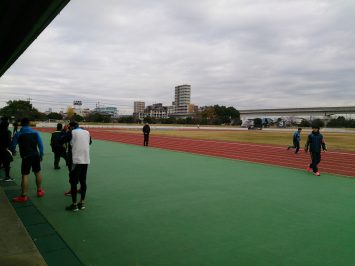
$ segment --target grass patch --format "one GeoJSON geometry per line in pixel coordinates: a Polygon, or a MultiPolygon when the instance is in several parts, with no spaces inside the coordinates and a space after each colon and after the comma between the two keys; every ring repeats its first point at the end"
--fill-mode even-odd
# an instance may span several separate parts
{"type": "MultiPolygon", "coordinates": [[[[285,132],[281,131],[269,131],[265,130],[257,131],[259,130],[251,131],[224,131],[202,130],[152,130],[152,135],[199,139],[210,140],[217,140],[237,142],[243,142],[261,144],[268,144],[282,146],[291,145],[293,132],[289,131],[285,132]]],[[[323,134],[329,150],[334,150],[355,151],[355,134],[351,133],[343,133],[323,132],[323,134]]],[[[307,137],[310,131],[304,131],[301,135],[301,148],[305,145],[307,137]]],[[[120,132],[124,132],[137,133],[141,134],[141,130],[120,130],[120,132]]],[[[110,130],[110,132],[114,132],[114,130],[110,130]]]]}

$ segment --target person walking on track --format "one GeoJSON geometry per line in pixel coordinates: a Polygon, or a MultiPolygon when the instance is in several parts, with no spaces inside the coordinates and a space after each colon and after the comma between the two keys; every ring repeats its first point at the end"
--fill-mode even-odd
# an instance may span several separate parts
{"type": "Polygon", "coordinates": [[[298,130],[294,132],[293,137],[293,146],[288,146],[288,150],[292,148],[293,149],[295,149],[295,154],[297,154],[300,148],[300,144],[301,136],[300,137],[302,129],[303,128],[298,128],[298,130]]]}
{"type": "Polygon", "coordinates": [[[321,150],[326,151],[327,149],[323,136],[320,132],[320,127],[316,125],[314,125],[313,127],[312,125],[312,130],[311,134],[309,134],[305,147],[305,152],[309,152],[307,151],[309,150],[311,157],[311,162],[307,170],[317,176],[320,176],[320,172],[318,170],[318,164],[320,163],[321,159],[321,150]]]}

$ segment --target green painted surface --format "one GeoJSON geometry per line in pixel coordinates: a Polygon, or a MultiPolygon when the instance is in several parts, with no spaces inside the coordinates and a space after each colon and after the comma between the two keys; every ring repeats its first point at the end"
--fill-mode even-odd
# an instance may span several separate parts
{"type": "MultiPolygon", "coordinates": [[[[63,210],[70,202],[70,198],[62,195],[69,187],[66,167],[58,171],[53,170],[53,157],[47,144],[43,165],[44,185],[46,192],[45,198],[35,198],[34,176],[32,178],[30,195],[34,203],[83,262],[87,265],[290,265],[355,265],[355,180],[326,174],[316,177],[303,171],[189,154],[94,140],[91,151],[92,159],[88,174],[87,209],[77,213],[67,212],[63,210]]],[[[19,163],[17,159],[12,174],[19,180],[19,163]]],[[[43,135],[45,143],[49,143],[49,135],[43,135]]]]}

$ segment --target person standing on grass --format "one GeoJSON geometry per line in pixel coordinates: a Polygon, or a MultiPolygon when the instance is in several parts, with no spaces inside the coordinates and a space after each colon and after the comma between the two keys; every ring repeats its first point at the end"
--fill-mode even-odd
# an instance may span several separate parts
{"type": "Polygon", "coordinates": [[[66,162],[66,150],[65,145],[60,143],[60,139],[63,134],[63,126],[60,122],[59,124],[58,122],[56,131],[52,133],[50,145],[51,145],[52,151],[54,154],[54,169],[60,169],[59,163],[61,156],[66,162]]]}
{"type": "Polygon", "coordinates": [[[149,142],[150,127],[148,123],[144,123],[146,124],[144,125],[142,130],[144,135],[144,146],[148,146],[149,142]]]}
{"type": "Polygon", "coordinates": [[[28,178],[30,173],[31,167],[36,177],[37,193],[38,197],[44,197],[44,191],[42,187],[42,180],[43,178],[41,174],[41,163],[43,156],[43,145],[42,140],[38,132],[29,127],[30,122],[28,118],[23,118],[21,121],[21,127],[20,131],[16,133],[12,140],[11,149],[14,152],[16,149],[17,144],[19,145],[20,155],[22,159],[21,170],[22,177],[21,186],[22,191],[20,196],[13,198],[13,202],[24,202],[28,201],[28,178]]]}
{"type": "Polygon", "coordinates": [[[288,146],[288,151],[290,148],[295,149],[295,154],[297,154],[300,148],[300,144],[301,136],[300,137],[302,129],[303,128],[298,128],[298,130],[294,132],[293,137],[293,146],[288,146]]]}
{"type": "Polygon", "coordinates": [[[12,154],[9,149],[10,149],[11,141],[12,134],[10,130],[8,129],[9,123],[7,120],[3,120],[0,124],[0,165],[2,164],[4,168],[5,172],[5,178],[0,179],[0,180],[7,181],[14,181],[14,179],[10,177],[10,164],[13,159],[12,154]]]}
{"type": "Polygon", "coordinates": [[[85,201],[87,186],[86,181],[88,165],[90,164],[90,150],[91,138],[89,132],[79,127],[79,124],[76,122],[70,122],[69,127],[69,131],[63,136],[62,141],[70,144],[71,150],[71,159],[68,155],[68,165],[71,165],[69,176],[71,186],[71,190],[72,204],[65,209],[71,211],[76,211],[85,209],[85,201]],[[77,197],[77,185],[80,181],[81,191],[81,198],[78,204],[77,197]]]}
{"type": "Polygon", "coordinates": [[[308,148],[311,156],[311,163],[307,169],[308,173],[309,172],[313,171],[313,175],[320,176],[320,172],[318,170],[318,164],[320,163],[321,159],[321,150],[326,151],[327,149],[323,136],[320,132],[320,127],[316,125],[313,125],[311,134],[309,134],[305,147],[305,152],[308,152],[308,148]]]}

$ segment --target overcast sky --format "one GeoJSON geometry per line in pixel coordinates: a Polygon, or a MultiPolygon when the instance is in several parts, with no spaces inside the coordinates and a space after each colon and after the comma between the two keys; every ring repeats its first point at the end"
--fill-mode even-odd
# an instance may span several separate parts
{"type": "Polygon", "coordinates": [[[174,96],[174,86],[182,84],[192,84],[192,102],[200,106],[216,104],[231,106],[241,109],[355,105],[355,1],[351,0],[194,0],[72,0],[5,74],[0,80],[0,108],[9,100],[31,98],[33,105],[43,111],[51,107],[56,111],[67,107],[74,100],[82,100],[85,107],[94,107],[96,102],[118,107],[121,114],[133,112],[133,101],[142,100],[149,104],[161,102],[170,106],[174,96]]]}

